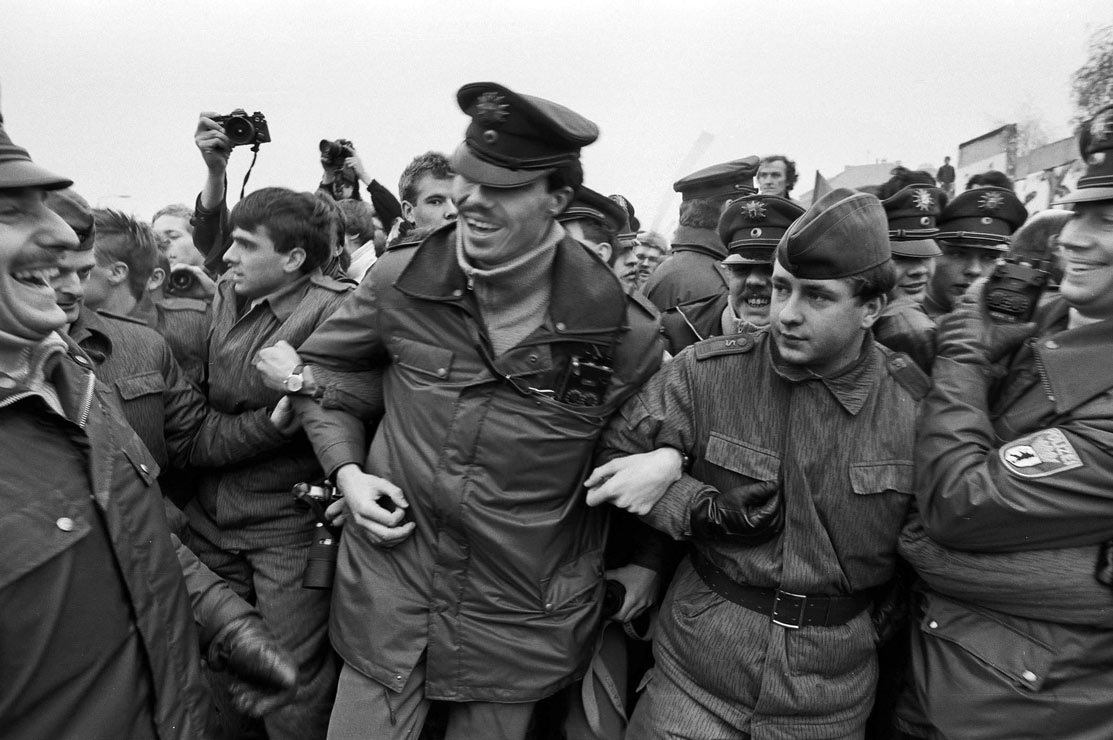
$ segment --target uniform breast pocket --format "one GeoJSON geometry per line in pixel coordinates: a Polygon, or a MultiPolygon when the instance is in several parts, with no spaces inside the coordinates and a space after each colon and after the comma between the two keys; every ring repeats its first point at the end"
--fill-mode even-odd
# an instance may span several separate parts
{"type": "Polygon", "coordinates": [[[853,491],[860,495],[868,495],[884,493],[897,493],[911,496],[913,492],[913,463],[908,460],[883,460],[852,463],[849,468],[850,478],[853,491]]]}
{"type": "Polygon", "coordinates": [[[399,337],[391,345],[393,363],[401,370],[400,375],[413,385],[425,385],[439,381],[444,382],[452,378],[454,353],[446,348],[427,344],[410,339],[399,337]]]}
{"type": "Polygon", "coordinates": [[[774,482],[779,480],[781,468],[781,457],[773,452],[735,438],[714,431],[710,433],[704,456],[705,461],[710,464],[709,477],[721,479],[707,481],[723,491],[737,486],[757,482],[774,482]]]}
{"type": "Polygon", "coordinates": [[[121,398],[128,402],[146,395],[163,393],[166,389],[165,378],[157,371],[151,371],[119,379],[115,383],[121,398]]]}

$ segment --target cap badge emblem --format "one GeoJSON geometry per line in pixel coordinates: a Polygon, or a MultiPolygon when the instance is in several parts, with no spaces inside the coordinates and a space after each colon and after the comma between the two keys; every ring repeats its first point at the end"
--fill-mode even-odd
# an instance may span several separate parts
{"type": "Polygon", "coordinates": [[[916,208],[922,211],[929,211],[934,205],[934,200],[930,192],[926,189],[915,189],[913,192],[914,204],[916,208]]]}
{"type": "Polygon", "coordinates": [[[751,220],[758,221],[763,220],[767,214],[765,204],[760,201],[747,201],[744,205],[745,216],[751,220]]]}
{"type": "Polygon", "coordinates": [[[493,128],[497,128],[506,122],[509,117],[509,106],[504,96],[497,92],[486,92],[479,96],[476,103],[476,120],[482,125],[493,128]]]}
{"type": "Polygon", "coordinates": [[[753,238],[757,238],[761,236],[763,232],[761,228],[757,227],[751,229],[750,236],[753,238]]]}
{"type": "Polygon", "coordinates": [[[979,198],[978,205],[979,209],[991,213],[996,211],[1004,204],[1004,194],[999,192],[990,192],[983,195],[979,198]]]}
{"type": "Polygon", "coordinates": [[[920,219],[920,224],[925,227],[930,227],[932,224],[932,220],[930,216],[922,216],[920,219]]]}

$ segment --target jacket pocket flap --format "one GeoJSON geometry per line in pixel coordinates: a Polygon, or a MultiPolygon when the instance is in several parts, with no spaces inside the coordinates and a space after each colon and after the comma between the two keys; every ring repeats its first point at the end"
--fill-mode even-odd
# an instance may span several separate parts
{"type": "Polygon", "coordinates": [[[588,596],[593,596],[602,584],[603,566],[603,550],[592,550],[561,566],[547,582],[543,582],[544,603],[543,607],[546,612],[550,612],[586,601],[588,596]]]}
{"type": "Polygon", "coordinates": [[[115,382],[123,400],[132,400],[141,396],[150,394],[161,393],[167,388],[164,377],[156,370],[120,379],[115,382]]]}
{"type": "Polygon", "coordinates": [[[445,379],[449,376],[454,355],[452,351],[446,348],[430,345],[404,338],[398,338],[394,343],[393,359],[400,366],[417,371],[435,378],[445,379]]]}
{"type": "Polygon", "coordinates": [[[147,486],[153,485],[161,471],[160,468],[137,437],[124,445],[122,449],[125,456],[131,464],[135,471],[147,486]]]}
{"type": "Polygon", "coordinates": [[[871,494],[892,491],[908,494],[912,494],[913,466],[912,461],[894,460],[883,461],[852,463],[849,469],[852,488],[856,494],[871,494]]]}
{"type": "Polygon", "coordinates": [[[704,456],[707,462],[756,480],[771,481],[778,479],[781,465],[780,458],[774,454],[716,432],[711,432],[704,456]]]}
{"type": "MultiPolygon", "coordinates": [[[[52,510],[51,505],[58,502],[53,499],[29,501],[0,515],[0,561],[5,565],[0,570],[0,590],[33,571],[71,547],[91,530],[91,524],[81,516],[70,518],[71,528],[63,530],[59,524],[58,512],[65,509],[52,510]]],[[[17,606],[5,604],[5,608],[17,606]]]]}
{"type": "Polygon", "coordinates": [[[954,643],[970,655],[1004,675],[1016,686],[1033,691],[1039,691],[1047,677],[1055,655],[1048,646],[980,612],[965,608],[934,594],[927,600],[925,612],[920,624],[921,632],[954,643]]]}

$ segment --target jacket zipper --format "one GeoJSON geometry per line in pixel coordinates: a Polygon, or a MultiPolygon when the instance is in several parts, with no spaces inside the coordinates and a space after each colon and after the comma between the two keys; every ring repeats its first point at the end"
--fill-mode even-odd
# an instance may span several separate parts
{"type": "Polygon", "coordinates": [[[89,372],[87,376],[88,381],[77,423],[80,429],[84,430],[88,420],[90,413],[96,379],[93,373],[89,372]]]}
{"type": "Polygon", "coordinates": [[[1041,381],[1042,386],[1049,400],[1053,402],[1056,400],[1045,371],[1040,352],[1036,346],[1033,353],[1035,358],[1036,368],[1041,381]]]}
{"type": "Polygon", "coordinates": [[[0,401],[0,408],[5,407],[17,401],[36,394],[29,392],[25,392],[21,393],[18,393],[0,401]]]}

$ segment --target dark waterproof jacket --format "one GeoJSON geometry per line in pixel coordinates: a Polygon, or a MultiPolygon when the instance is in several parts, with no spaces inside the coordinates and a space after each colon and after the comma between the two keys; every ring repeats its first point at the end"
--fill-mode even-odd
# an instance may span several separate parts
{"type": "Polygon", "coordinates": [[[921,516],[902,535],[901,550],[928,585],[922,618],[913,630],[915,695],[939,737],[978,740],[1046,737],[1097,740],[1113,736],[1113,591],[1093,578],[1100,545],[1113,531],[1113,320],[1066,330],[1066,305],[1060,298],[1040,311],[1040,337],[1021,350],[1000,387],[994,388],[989,364],[952,359],[944,323],[931,393],[926,398],[917,442],[917,495],[921,516]]]}
{"type": "Polygon", "coordinates": [[[0,732],[5,738],[113,737],[112,731],[138,727],[119,711],[147,692],[156,738],[189,740],[206,737],[207,690],[200,674],[198,620],[201,642],[209,640],[220,626],[251,610],[169,533],[157,484],[158,467],[120,414],[112,391],[96,382],[88,361],[73,344],[50,376],[67,416],[61,418],[39,398],[18,387],[0,390],[0,732]],[[97,660],[99,638],[81,639],[81,632],[99,629],[101,639],[134,633],[140,648],[134,661],[107,654],[100,658],[118,670],[92,677],[83,666],[97,660]],[[91,582],[107,584],[104,590],[85,588],[91,582]]]}
{"type": "Polygon", "coordinates": [[[420,246],[395,249],[383,255],[347,302],[299,348],[304,359],[338,370],[359,371],[385,364],[386,412],[369,452],[359,435],[346,436],[340,427],[315,432],[313,418],[302,417],[327,472],[352,461],[401,487],[410,505],[408,516],[417,524],[414,535],[391,550],[374,546],[359,527],[347,526],[342,537],[329,634],[345,662],[389,688],[400,690],[423,653],[427,652],[425,694],[427,698],[465,701],[525,702],[540,699],[572,681],[590,659],[602,591],[604,515],[585,505],[581,482],[591,466],[594,442],[610,414],[659,364],[664,350],[655,320],[625,296],[612,273],[580,244],[567,237],[559,242],[552,269],[552,299],[545,322],[516,346],[494,358],[473,294],[456,258],[454,225],[433,233],[420,246]],[[601,406],[568,406],[553,399],[574,354],[610,346],[614,338],[613,372],[601,406]]]}
{"type": "Polygon", "coordinates": [[[722,260],[727,256],[726,249],[714,230],[681,226],[678,230],[670,256],[651,274],[642,292],[663,312],[681,303],[727,292],[726,268],[722,266],[722,260]]]}

